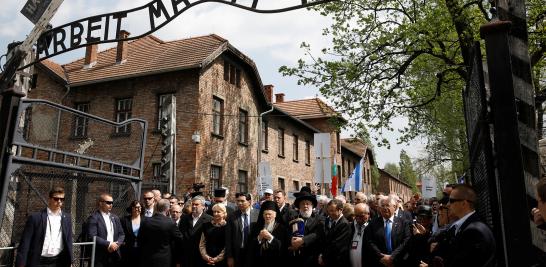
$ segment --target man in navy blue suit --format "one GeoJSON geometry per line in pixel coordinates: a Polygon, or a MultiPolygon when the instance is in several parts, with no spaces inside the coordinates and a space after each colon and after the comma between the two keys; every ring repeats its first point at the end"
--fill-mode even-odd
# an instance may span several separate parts
{"type": "Polygon", "coordinates": [[[465,184],[455,185],[449,196],[449,214],[458,220],[449,228],[454,235],[449,236],[449,247],[447,254],[443,259],[444,266],[454,267],[457,266],[496,266],[495,255],[495,240],[492,232],[486,224],[482,222],[475,210],[475,204],[477,200],[477,196],[475,190],[470,186],[465,184]]]}
{"type": "Polygon", "coordinates": [[[65,213],[61,211],[64,200],[64,189],[60,187],[55,187],[49,193],[47,208],[39,212],[31,214],[28,218],[19,244],[16,262],[16,267],[29,266],[65,267],[70,265],[73,259],[72,250],[72,227],[70,214],[65,213]]]}
{"type": "Polygon", "coordinates": [[[405,266],[403,260],[405,247],[411,236],[409,222],[399,217],[394,216],[397,208],[397,202],[392,196],[382,197],[379,201],[379,207],[381,216],[373,219],[365,229],[365,233],[364,240],[367,240],[367,246],[370,251],[370,266],[386,266],[390,267],[395,266],[405,266]]]}
{"type": "Polygon", "coordinates": [[[113,199],[111,195],[107,193],[104,193],[99,196],[98,201],[99,209],[87,218],[88,232],[88,237],[91,238],[96,237],[95,267],[99,267],[118,266],[120,258],[119,246],[123,243],[125,237],[119,217],[111,213],[111,211],[113,204],[113,199]]]}

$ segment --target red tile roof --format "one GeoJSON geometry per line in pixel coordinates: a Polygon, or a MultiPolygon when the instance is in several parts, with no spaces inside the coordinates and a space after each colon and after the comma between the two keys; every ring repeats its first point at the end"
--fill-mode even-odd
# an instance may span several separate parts
{"type": "Polygon", "coordinates": [[[365,155],[368,152],[367,158],[369,159],[371,164],[374,164],[374,160],[372,151],[370,147],[359,139],[351,138],[342,138],[341,141],[341,146],[346,149],[352,152],[361,157],[365,155]]]}
{"type": "Polygon", "coordinates": [[[313,99],[308,99],[289,101],[282,102],[273,104],[277,107],[295,117],[299,119],[327,118],[337,116],[341,116],[338,113],[321,100],[318,98],[311,98],[313,99]]]}
{"type": "MultiPolygon", "coordinates": [[[[79,59],[65,65],[70,84],[74,86],[93,83],[103,81],[114,80],[137,76],[147,75],[166,72],[183,69],[196,68],[200,68],[203,64],[212,61],[209,57],[213,55],[217,56],[228,47],[228,41],[214,34],[209,35],[166,42],[151,35],[128,42],[127,49],[128,49],[127,60],[121,64],[116,63],[116,47],[102,51],[97,54],[97,64],[90,68],[84,68],[84,58],[79,59]]],[[[49,61],[45,60],[41,63],[59,76],[59,70],[62,78],[65,79],[61,67],[49,61]]]]}

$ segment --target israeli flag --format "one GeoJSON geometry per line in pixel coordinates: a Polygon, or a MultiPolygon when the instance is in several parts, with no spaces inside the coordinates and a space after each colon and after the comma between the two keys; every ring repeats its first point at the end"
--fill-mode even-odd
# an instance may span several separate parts
{"type": "Polygon", "coordinates": [[[362,189],[362,181],[364,166],[365,160],[366,159],[362,158],[359,163],[355,167],[355,168],[344,184],[342,188],[342,192],[349,192],[351,191],[356,192],[360,192],[362,189]]]}

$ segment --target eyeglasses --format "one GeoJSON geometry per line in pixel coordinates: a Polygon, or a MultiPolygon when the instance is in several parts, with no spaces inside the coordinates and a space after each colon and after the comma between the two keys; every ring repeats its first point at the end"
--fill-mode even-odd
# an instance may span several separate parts
{"type": "Polygon", "coordinates": [[[132,207],[135,209],[141,209],[141,206],[134,206],[136,207],[132,207]]]}
{"type": "Polygon", "coordinates": [[[456,202],[465,201],[465,199],[459,199],[449,198],[449,203],[451,204],[456,202]]]}
{"type": "Polygon", "coordinates": [[[152,197],[146,197],[143,199],[148,200],[150,200],[154,198],[152,197]]]}
{"type": "Polygon", "coordinates": [[[66,198],[62,197],[52,197],[53,200],[57,202],[59,201],[64,202],[64,199],[66,198]]]}
{"type": "Polygon", "coordinates": [[[102,200],[100,201],[108,205],[112,205],[113,203],[113,201],[108,201],[102,200]]]}

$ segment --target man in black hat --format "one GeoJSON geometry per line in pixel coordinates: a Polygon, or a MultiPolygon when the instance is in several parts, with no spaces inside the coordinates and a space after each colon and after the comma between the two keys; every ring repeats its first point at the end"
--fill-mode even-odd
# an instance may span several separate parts
{"type": "Polygon", "coordinates": [[[299,215],[289,223],[292,234],[292,238],[289,247],[290,259],[294,266],[318,266],[318,257],[324,237],[324,223],[317,214],[312,211],[317,205],[317,201],[315,196],[308,192],[301,190],[297,195],[297,197],[294,203],[299,210],[299,215]]]}
{"type": "MultiPolygon", "coordinates": [[[[226,206],[227,215],[229,216],[230,214],[236,210],[236,208],[235,204],[228,202],[226,197],[227,193],[227,189],[222,187],[214,190],[213,197],[213,201],[210,206],[214,206],[214,204],[221,203],[225,204],[226,206]]],[[[210,209],[207,209],[206,213],[212,216],[213,214],[212,208],[208,208],[210,209]]]]}

